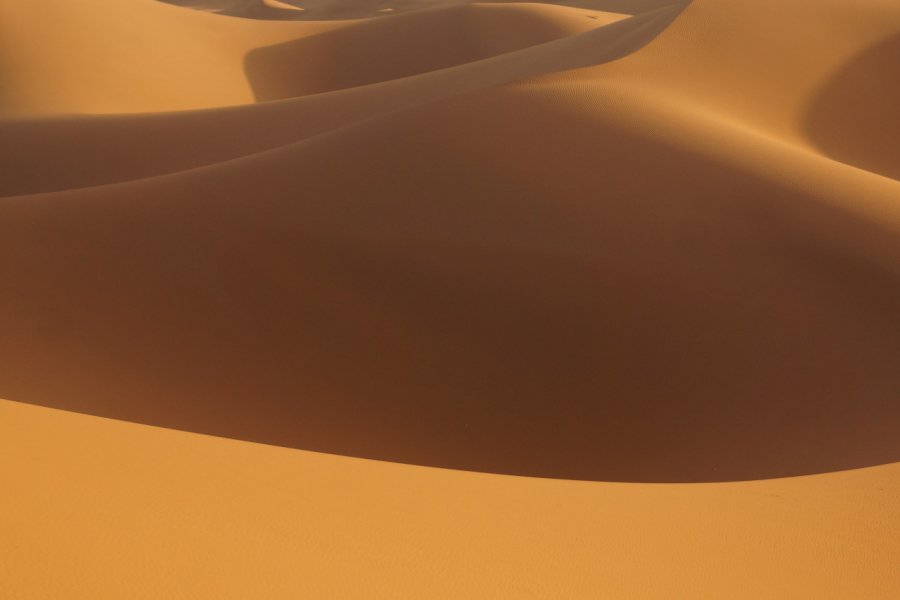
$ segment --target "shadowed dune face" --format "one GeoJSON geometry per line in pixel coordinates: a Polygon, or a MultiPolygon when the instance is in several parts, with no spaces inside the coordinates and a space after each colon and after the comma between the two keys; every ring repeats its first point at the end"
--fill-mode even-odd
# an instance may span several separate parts
{"type": "MultiPolygon", "coordinates": [[[[296,42],[261,49],[257,52],[263,59],[249,78],[269,98],[324,88],[340,88],[328,93],[307,95],[264,107],[248,105],[199,112],[166,112],[130,117],[100,116],[69,116],[22,120],[0,120],[0,160],[8,167],[9,176],[0,179],[0,196],[71,189],[169,173],[232,159],[307,139],[334,129],[435,100],[560,70],[599,64],[620,58],[646,44],[678,15],[679,5],[621,21],[618,15],[552,7],[538,8],[532,3],[523,10],[512,6],[508,10],[473,6],[472,15],[484,16],[487,11],[519,15],[518,22],[534,23],[546,19],[545,31],[568,31],[574,33],[547,43],[409,77],[379,81],[421,68],[423,63],[409,53],[385,52],[371,59],[361,55],[359,47],[371,47],[373,40],[397,36],[410,48],[422,44],[409,36],[421,17],[433,27],[435,19],[463,10],[430,11],[394,21],[395,25],[365,28],[349,25],[367,42],[336,53],[339,60],[331,58],[319,35],[313,52],[298,54],[296,42]],[[344,62],[351,70],[331,73],[323,67],[331,62],[344,62]],[[71,147],[90,146],[92,153],[71,153],[71,147]],[[377,80],[372,86],[344,87],[371,80],[377,80]],[[47,161],[56,165],[51,171],[44,168],[47,161]],[[284,60],[281,64],[270,60],[276,56],[284,60]],[[133,143],[136,136],[141,136],[141,144],[133,143]],[[398,57],[396,64],[384,59],[398,57]]],[[[484,27],[466,30],[473,36],[466,48],[474,52],[529,37],[528,32],[494,39],[484,27]]],[[[432,54],[445,64],[455,52],[432,48],[432,54]]]]}
{"type": "Polygon", "coordinates": [[[374,21],[363,21],[358,24],[275,46],[253,50],[245,57],[245,71],[258,101],[297,97],[381,82],[460,65],[533,46],[592,29],[600,25],[620,20],[621,16],[585,11],[557,12],[532,4],[466,4],[374,21]]]}
{"type": "Polygon", "coordinates": [[[447,600],[898,599],[900,542],[900,181],[897,170],[899,0],[585,0],[475,3],[457,0],[0,0],[0,599],[210,599],[447,600]]]}
{"type": "Polygon", "coordinates": [[[900,294],[895,275],[793,222],[772,207],[791,206],[811,222],[837,219],[843,236],[880,239],[886,235],[847,216],[816,213],[815,202],[748,173],[671,148],[603,119],[590,127],[552,93],[542,102],[498,91],[462,98],[238,166],[218,168],[199,178],[167,178],[130,190],[126,203],[114,187],[67,198],[54,196],[8,199],[2,207],[5,347],[0,395],[131,420],[307,449],[427,465],[526,475],[629,481],[701,481],[758,478],[834,470],[897,460],[898,331],[890,328],[900,294]],[[635,177],[650,160],[654,177],[635,177]],[[473,154],[468,144],[477,131],[480,149],[473,154]],[[383,150],[387,133],[397,144],[383,150]],[[692,189],[676,198],[666,191],[692,189]],[[538,133],[540,148],[526,142],[538,133]],[[66,256],[64,274],[54,267],[66,256]],[[445,161],[431,160],[439,147],[445,161]]]}
{"type": "MultiPolygon", "coordinates": [[[[293,20],[300,21],[368,18],[390,16],[401,13],[445,7],[471,5],[468,0],[161,0],[169,4],[212,12],[222,15],[265,20],[293,20]]],[[[591,10],[633,15],[657,10],[662,6],[683,3],[679,0],[571,0],[567,1],[541,2],[546,5],[566,6],[591,10]]],[[[514,4],[516,0],[498,0],[491,5],[514,4]]]]}
{"type": "Polygon", "coordinates": [[[895,179],[900,179],[900,82],[900,35],[895,35],[865,50],[842,69],[820,90],[808,109],[806,128],[810,139],[828,155],[842,162],[895,179]]]}
{"type": "MultiPolygon", "coordinates": [[[[738,23],[743,43],[760,44],[786,8],[770,1],[760,17],[757,2],[698,0],[661,36],[684,5],[631,3],[631,20],[571,7],[504,4],[442,8],[357,23],[266,23],[141,4],[163,24],[189,14],[184,27],[228,48],[228,68],[213,62],[233,100],[244,98],[248,82],[257,100],[282,100],[233,108],[147,115],[61,117],[66,98],[40,103],[39,117],[8,126],[0,148],[12,160],[0,220],[0,397],[198,432],[338,454],[496,473],[616,481],[715,481],[800,475],[900,460],[900,323],[900,263],[897,183],[841,164],[782,135],[806,90],[779,96],[779,84],[763,88],[762,101],[748,93],[777,65],[779,82],[819,65],[817,53],[806,51],[799,62],[783,61],[780,49],[750,55],[713,23],[738,23]],[[748,74],[708,62],[725,50],[746,62],[748,74]],[[44,178],[41,151],[68,166],[44,178]],[[96,150],[67,156],[72,145],[96,150]]],[[[868,119],[849,110],[858,81],[882,80],[891,59],[863,60],[821,95],[813,137],[831,130],[833,146],[858,164],[867,156],[848,131],[868,119]]],[[[132,112],[147,106],[210,107],[187,71],[155,99],[72,96],[72,106],[132,112]]],[[[818,16],[810,39],[826,38],[838,25],[818,16]]],[[[130,21],[120,18],[111,30],[122,40],[130,21]]],[[[861,35],[846,47],[870,47],[872,34],[861,35]]],[[[611,11],[622,2],[590,4],[611,11]]]]}

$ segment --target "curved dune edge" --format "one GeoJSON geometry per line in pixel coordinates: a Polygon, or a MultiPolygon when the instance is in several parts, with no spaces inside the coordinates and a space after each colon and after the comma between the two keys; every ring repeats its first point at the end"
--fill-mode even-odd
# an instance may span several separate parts
{"type": "MultiPolygon", "coordinates": [[[[378,17],[430,9],[436,7],[468,4],[465,0],[160,0],[168,4],[206,11],[228,16],[268,20],[328,20],[378,17]]],[[[593,8],[623,14],[635,14],[655,9],[666,2],[673,3],[679,0],[573,0],[549,3],[588,9],[593,8]]],[[[493,0],[496,4],[512,2],[516,0],[493,0]]]]}
{"type": "Polygon", "coordinates": [[[555,597],[594,599],[599,595],[630,600],[685,598],[748,598],[890,599],[900,585],[896,559],[900,550],[900,464],[817,476],[730,484],[644,485],[590,483],[486,475],[407,466],[288,450],[95,418],[10,402],[0,402],[0,465],[5,491],[0,496],[1,563],[0,594],[9,598],[264,598],[492,598],[555,597]]]}
{"type": "MultiPolygon", "coordinates": [[[[361,22],[274,23],[227,18],[151,3],[90,0],[102,7],[107,43],[118,44],[137,15],[151,28],[173,23],[172,37],[198,30],[181,51],[203,49],[223,87],[198,90],[190,70],[178,71],[158,95],[111,98],[82,84],[29,106],[43,117],[7,119],[4,152],[12,157],[11,195],[0,202],[0,395],[16,400],[202,433],[345,455],[488,472],[608,481],[709,482],[820,473],[898,461],[900,270],[900,184],[882,157],[890,136],[859,144],[876,122],[888,132],[900,122],[890,103],[867,94],[865,119],[849,106],[841,82],[876,84],[894,66],[900,9],[886,3],[696,1],[686,10],[657,1],[648,12],[596,26],[570,6],[457,7],[361,22]],[[364,53],[327,55],[339,68],[292,83],[290,66],[307,67],[297,33],[371,47],[390,33],[457,23],[462,18],[479,43],[447,56],[434,44],[406,63],[364,53]],[[174,112],[173,97],[193,107],[236,101],[259,88],[259,68],[284,99],[243,107],[174,112]],[[107,110],[109,101],[121,115],[62,117],[61,106],[107,110]],[[798,51],[790,23],[802,18],[806,26],[798,51]],[[130,114],[145,101],[169,113],[130,114]],[[68,156],[77,139],[92,150],[68,156]],[[512,14],[522,28],[502,29],[512,14]],[[14,140],[30,140],[19,153],[14,140]]],[[[40,81],[42,61],[84,59],[48,53],[23,72],[40,81]]],[[[29,23],[39,12],[9,1],[0,7],[29,23]]],[[[68,19],[85,7],[65,2],[68,19]]],[[[100,62],[93,82],[110,76],[100,62]]]]}
{"type": "MultiPolygon", "coordinates": [[[[655,0],[655,8],[630,17],[597,10],[539,3],[449,3],[386,18],[309,22],[286,22],[231,18],[169,6],[153,0],[91,0],[78,4],[49,0],[40,6],[3,0],[0,10],[5,22],[2,73],[8,85],[0,99],[0,114],[18,118],[65,114],[124,114],[213,108],[298,96],[381,82],[465,64],[586,32],[617,20],[637,18],[638,25],[648,16],[686,5],[686,0],[655,0]],[[55,44],[32,51],[33,31],[55,38],[55,44]],[[48,21],[44,15],[52,9],[56,18],[48,21]]],[[[649,41],[662,28],[642,27],[640,44],[649,41]]],[[[594,0],[600,7],[609,0],[594,0]]]]}
{"type": "Polygon", "coordinates": [[[900,587],[900,323],[900,113],[900,5],[890,0],[694,0],[688,8],[663,0],[599,0],[574,6],[511,3],[423,8],[417,0],[176,0],[218,15],[141,0],[0,0],[0,313],[0,398],[0,445],[0,598],[623,598],[798,598],[894,600],[900,587]]]}
{"type": "MultiPolygon", "coordinates": [[[[122,97],[113,105],[96,104],[97,100],[68,97],[58,89],[27,105],[35,114],[16,115],[15,103],[6,107],[7,117],[0,120],[0,154],[10,174],[0,181],[0,197],[101,185],[184,170],[236,158],[301,141],[329,131],[446,98],[550,72],[615,60],[647,43],[676,17],[682,5],[659,2],[662,8],[630,17],[590,10],[528,3],[458,5],[420,12],[390,21],[379,20],[326,25],[325,36],[317,35],[322,25],[296,24],[302,29],[271,29],[267,22],[247,31],[239,27],[218,33],[240,47],[218,58],[229,65],[238,51],[248,74],[239,76],[241,86],[256,87],[265,98],[284,97],[282,101],[202,110],[211,101],[204,95],[191,94],[178,79],[179,70],[168,70],[169,84],[194,112],[174,111],[135,115],[56,115],[61,112],[125,112],[172,109],[166,96],[147,89],[136,104],[122,97]],[[400,55],[416,45],[422,29],[444,31],[425,44],[432,52],[412,63],[400,55]],[[379,55],[378,45],[389,44],[396,49],[366,65],[366,54],[379,55]],[[268,46],[273,31],[300,38],[268,46]],[[327,66],[329,54],[347,54],[340,65],[327,66]],[[323,59],[333,77],[314,77],[323,59]],[[445,50],[460,45],[470,47],[459,56],[445,50]],[[91,153],[71,153],[72,147],[92,147],[91,153]],[[491,26],[499,30],[500,43],[492,41],[491,26]],[[364,62],[354,69],[353,58],[364,62]],[[55,169],[41,167],[50,161],[55,169]],[[343,52],[341,46],[358,49],[343,52]],[[524,27],[522,36],[514,33],[524,27]]],[[[29,73],[57,72],[59,65],[26,65],[29,73]]],[[[113,49],[117,45],[107,39],[99,48],[113,49]]],[[[130,84],[140,89],[147,84],[139,80],[130,84]]],[[[90,87],[79,82],[76,92],[90,87]]],[[[246,101],[241,95],[232,102],[246,101]]]]}

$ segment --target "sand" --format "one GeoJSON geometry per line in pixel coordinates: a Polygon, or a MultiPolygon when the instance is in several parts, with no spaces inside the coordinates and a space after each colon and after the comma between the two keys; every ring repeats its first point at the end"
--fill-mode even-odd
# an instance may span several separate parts
{"type": "Polygon", "coordinates": [[[616,484],[499,476],[401,465],[271,447],[96,418],[15,403],[0,403],[0,430],[5,448],[0,463],[10,491],[0,496],[0,525],[4,533],[1,590],[11,598],[356,598],[676,598],[893,598],[897,589],[897,555],[900,550],[900,464],[798,478],[719,484],[616,484]]]}
{"type": "Polygon", "coordinates": [[[305,0],[42,0],[0,0],[0,395],[3,494],[0,498],[0,596],[16,598],[183,597],[712,598],[896,598],[900,587],[900,77],[900,5],[890,0],[595,0],[568,4],[305,0]]]}

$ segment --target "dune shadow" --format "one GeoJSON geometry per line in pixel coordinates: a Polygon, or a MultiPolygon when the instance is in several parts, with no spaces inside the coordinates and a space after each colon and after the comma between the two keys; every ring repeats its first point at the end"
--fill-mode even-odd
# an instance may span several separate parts
{"type": "Polygon", "coordinates": [[[473,24],[474,7],[456,6],[438,10],[398,16],[394,19],[362,22],[338,29],[251,51],[245,56],[244,66],[248,81],[258,101],[296,97],[373,84],[453,67],[563,37],[566,32],[554,23],[530,18],[528,14],[513,14],[504,22],[498,22],[498,33],[505,34],[501,43],[485,44],[475,34],[473,24]]]}
{"type": "Polygon", "coordinates": [[[805,123],[805,130],[811,141],[827,155],[835,160],[888,177],[900,180],[900,33],[867,49],[847,64],[822,87],[808,108],[805,123]]]}
{"type": "MultiPolygon", "coordinates": [[[[384,244],[314,235],[294,224],[306,215],[290,193],[252,203],[267,178],[252,178],[238,204],[226,203],[203,188],[192,188],[195,202],[175,202],[165,218],[182,228],[162,236],[154,224],[143,235],[117,225],[142,219],[131,203],[114,202],[88,231],[101,242],[80,261],[70,261],[70,245],[30,231],[40,250],[0,252],[7,278],[0,281],[0,298],[25,298],[0,313],[0,397],[142,423],[299,449],[425,466],[516,475],[604,481],[697,482],[774,478],[865,467],[900,460],[900,338],[896,326],[900,280],[877,265],[801,236],[789,236],[776,250],[828,285],[822,289],[848,309],[830,317],[796,293],[793,277],[752,259],[770,246],[735,244],[689,235],[643,251],[659,234],[643,231],[650,219],[629,200],[679,191],[678,210],[695,211],[723,193],[770,196],[773,205],[796,205],[797,198],[742,171],[635,139],[627,131],[605,130],[603,148],[580,132],[582,122],[559,120],[547,134],[547,157],[555,147],[576,162],[568,175],[614,155],[620,163],[604,184],[619,191],[608,207],[609,228],[591,219],[550,218],[551,230],[543,229],[545,199],[489,170],[454,171],[429,152],[408,151],[400,169],[375,168],[365,178],[335,174],[333,184],[309,176],[321,170],[371,162],[393,166],[398,147],[412,147],[422,121],[388,129],[391,136],[322,145],[303,159],[285,162],[291,192],[307,195],[306,206],[325,204],[350,221],[408,220],[421,237],[384,244]],[[453,243],[429,238],[430,226],[466,231],[482,222],[502,235],[510,218],[525,232],[536,231],[604,244],[593,256],[491,244],[453,243]],[[229,234],[204,241],[197,219],[210,219],[229,234]],[[682,264],[683,255],[708,265],[673,278],[667,271],[682,264]],[[616,227],[632,220],[641,227],[614,243],[616,227]]],[[[835,222],[847,235],[874,240],[892,234],[826,204],[813,202],[807,218],[835,222]]],[[[51,222],[85,241],[78,205],[51,222]]],[[[507,118],[518,127],[520,111],[506,117],[497,109],[491,120],[507,118]]]]}
{"type": "MultiPolygon", "coordinates": [[[[278,0],[282,8],[265,5],[262,0],[159,0],[167,4],[230,16],[260,20],[324,21],[394,16],[398,14],[443,7],[470,5],[472,0],[278,0]]],[[[549,0],[541,3],[600,11],[634,15],[655,10],[676,3],[680,0],[549,0]]],[[[485,3],[510,4],[524,0],[484,0],[485,3]]]]}
{"type": "Polygon", "coordinates": [[[574,29],[529,8],[513,8],[514,2],[504,9],[464,4],[400,15],[392,19],[367,20],[322,33],[250,51],[244,58],[245,75],[258,102],[305,96],[386,82],[460,68],[440,81],[432,80],[424,96],[433,98],[511,82],[549,72],[592,66],[619,59],[644,47],[669,26],[689,3],[667,4],[664,8],[630,17],[585,15],[585,26],[574,29]]]}
{"type": "MultiPolygon", "coordinates": [[[[444,468],[518,475],[604,481],[701,482],[795,476],[900,461],[900,336],[895,330],[900,281],[891,270],[850,253],[773,218],[758,200],[800,211],[807,201],[739,168],[613,127],[594,129],[580,119],[526,120],[546,113],[546,103],[527,104],[520,96],[444,113],[473,119],[465,144],[502,140],[508,172],[420,139],[445,134],[427,114],[295,152],[194,178],[170,179],[85,201],[8,203],[0,245],[0,333],[0,397],[164,427],[306,450],[444,468]],[[572,186],[566,193],[535,189],[546,178],[572,186]],[[539,162],[517,152],[525,146],[542,148],[539,162]],[[778,226],[744,231],[748,219],[778,226]],[[523,168],[547,170],[519,182],[523,168]],[[544,235],[555,244],[530,246],[544,235]],[[726,195],[741,202],[719,206],[726,195]]],[[[427,43],[412,48],[391,30],[335,32],[256,51],[247,59],[248,75],[261,101],[362,85],[470,61],[561,34],[541,22],[503,47],[472,44],[461,21],[420,21],[414,32],[427,43]]],[[[878,163],[897,140],[872,130],[890,120],[897,83],[882,82],[898,46],[891,39],[855,60],[825,88],[810,112],[810,136],[846,161],[888,173],[892,162],[878,163]]],[[[800,220],[833,224],[839,239],[879,240],[878,246],[897,248],[890,232],[815,201],[800,220]]],[[[591,65],[597,55],[581,52],[578,58],[591,65]]],[[[642,29],[633,44],[649,39],[642,29]]]]}
{"type": "MultiPolygon", "coordinates": [[[[283,43],[256,49],[247,54],[244,61],[245,74],[258,101],[296,97],[384,82],[450,68],[529,48],[564,38],[573,33],[564,26],[530,10],[520,10],[511,6],[498,10],[467,4],[450,6],[400,15],[390,19],[365,20],[347,26],[283,43]]],[[[595,25],[586,19],[587,29],[595,25]]]]}

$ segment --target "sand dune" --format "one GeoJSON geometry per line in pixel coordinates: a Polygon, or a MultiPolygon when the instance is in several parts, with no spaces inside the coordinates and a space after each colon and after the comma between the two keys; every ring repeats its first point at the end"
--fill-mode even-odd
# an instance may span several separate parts
{"type": "MultiPolygon", "coordinates": [[[[8,473],[38,475],[0,505],[19,546],[36,553],[52,530],[63,532],[50,560],[59,576],[35,597],[54,597],[80,571],[84,597],[121,596],[125,584],[157,598],[185,578],[183,557],[208,553],[190,597],[390,596],[505,597],[738,597],[890,598],[900,584],[895,564],[900,411],[900,86],[900,5],[886,0],[604,0],[564,3],[81,0],[0,3],[0,392],[8,473]],[[109,513],[145,543],[150,560],[128,560],[128,541],[102,520],[109,513]],[[85,556],[123,575],[121,580],[79,568],[78,538],[102,538],[85,556]],[[167,537],[188,523],[198,524],[174,557],[167,537]],[[217,520],[233,520],[238,533],[215,528],[217,520]],[[172,571],[162,582],[152,563],[172,571]],[[358,537],[359,548],[332,541],[358,537]]],[[[18,598],[47,570],[34,564],[7,583],[18,598]]]]}
{"type": "Polygon", "coordinates": [[[229,598],[310,596],[334,598],[594,598],[598,596],[665,600],[675,598],[891,598],[896,590],[900,529],[894,516],[900,508],[900,468],[896,465],[801,478],[725,484],[663,485],[619,485],[495,476],[406,466],[273,448],[0,402],[0,439],[17,452],[1,454],[0,468],[17,493],[0,495],[0,525],[5,533],[0,553],[6,575],[0,581],[0,592],[19,598],[229,598]]]}

